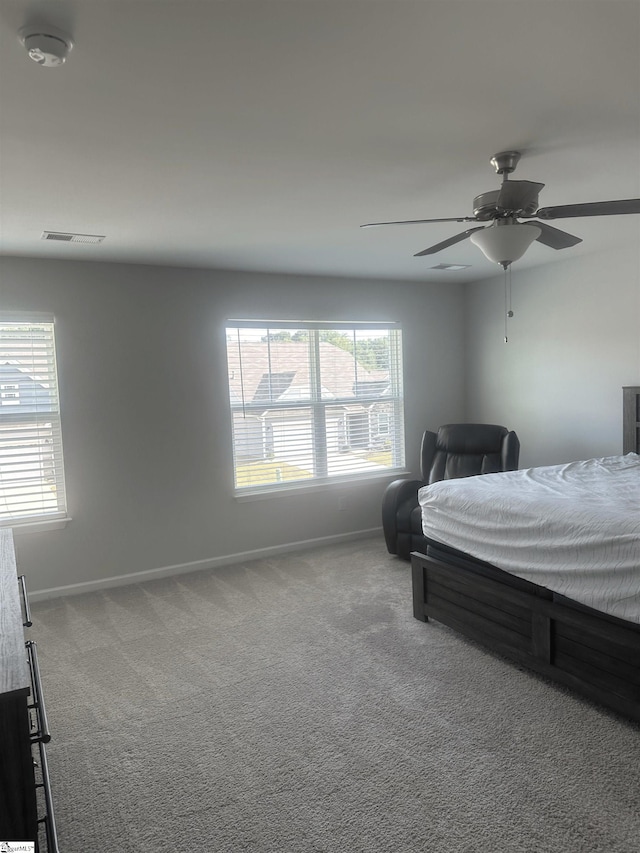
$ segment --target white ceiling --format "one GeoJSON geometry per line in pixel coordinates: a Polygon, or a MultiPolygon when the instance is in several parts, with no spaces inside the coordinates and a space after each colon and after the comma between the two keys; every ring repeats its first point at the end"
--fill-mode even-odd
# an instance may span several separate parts
{"type": "MultiPolygon", "coordinates": [[[[456,222],[362,230],[359,224],[372,221],[472,215],[473,196],[500,186],[489,160],[497,151],[514,148],[524,153],[514,177],[545,182],[541,206],[640,196],[640,3],[636,0],[145,0],[0,0],[0,188],[2,253],[16,255],[427,280],[444,277],[429,267],[441,262],[473,264],[465,273],[444,273],[451,280],[474,280],[499,272],[468,240],[432,257],[414,258],[413,254],[471,226],[456,222]],[[65,67],[45,70],[29,60],[16,32],[31,22],[51,24],[71,32],[76,45],[65,67]],[[107,235],[101,245],[53,244],[40,240],[43,229],[107,235]]],[[[552,224],[584,238],[582,245],[556,252],[535,242],[518,265],[524,268],[640,240],[640,216],[561,220],[552,224]]]]}

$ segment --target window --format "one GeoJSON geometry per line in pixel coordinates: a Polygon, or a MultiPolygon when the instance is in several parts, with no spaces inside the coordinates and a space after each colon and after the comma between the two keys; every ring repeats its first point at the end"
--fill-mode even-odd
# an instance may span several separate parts
{"type": "Polygon", "coordinates": [[[299,485],[387,473],[404,465],[404,441],[401,348],[401,330],[396,323],[355,324],[287,323],[268,324],[263,321],[229,321],[226,332],[229,389],[232,421],[235,488],[238,493],[271,491],[299,485]]]}
{"type": "Polygon", "coordinates": [[[66,517],[61,431],[56,372],[53,317],[42,318],[26,315],[15,318],[0,314],[0,526],[18,526],[22,524],[60,519],[66,517]]]}

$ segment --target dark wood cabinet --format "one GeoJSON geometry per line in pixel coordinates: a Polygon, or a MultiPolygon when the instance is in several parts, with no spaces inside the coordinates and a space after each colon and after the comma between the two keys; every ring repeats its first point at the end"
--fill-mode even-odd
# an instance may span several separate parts
{"type": "Polygon", "coordinates": [[[623,388],[623,454],[631,452],[640,453],[640,386],[627,386],[623,388]]]}
{"type": "Polygon", "coordinates": [[[25,639],[24,627],[30,624],[26,593],[21,604],[20,585],[16,569],[12,530],[0,528],[0,841],[33,841],[37,852],[58,853],[46,755],[44,743],[50,740],[42,696],[35,643],[25,639]]]}

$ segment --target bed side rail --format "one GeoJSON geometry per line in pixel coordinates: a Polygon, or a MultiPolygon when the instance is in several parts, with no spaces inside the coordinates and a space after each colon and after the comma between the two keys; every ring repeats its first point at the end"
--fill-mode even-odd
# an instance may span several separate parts
{"type": "Polygon", "coordinates": [[[412,571],[414,616],[423,622],[433,618],[500,654],[559,682],[614,710],[640,722],[640,627],[611,621],[592,612],[580,610],[477,574],[468,568],[449,565],[427,555],[412,553],[412,571]]]}

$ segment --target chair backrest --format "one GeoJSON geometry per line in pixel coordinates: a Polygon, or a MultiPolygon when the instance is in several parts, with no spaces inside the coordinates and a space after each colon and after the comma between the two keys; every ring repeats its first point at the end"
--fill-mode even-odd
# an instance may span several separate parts
{"type": "Polygon", "coordinates": [[[427,484],[446,479],[513,470],[517,469],[518,465],[520,444],[516,433],[499,424],[449,424],[441,426],[436,433],[427,430],[423,435],[421,451],[421,468],[422,478],[427,484]]]}

